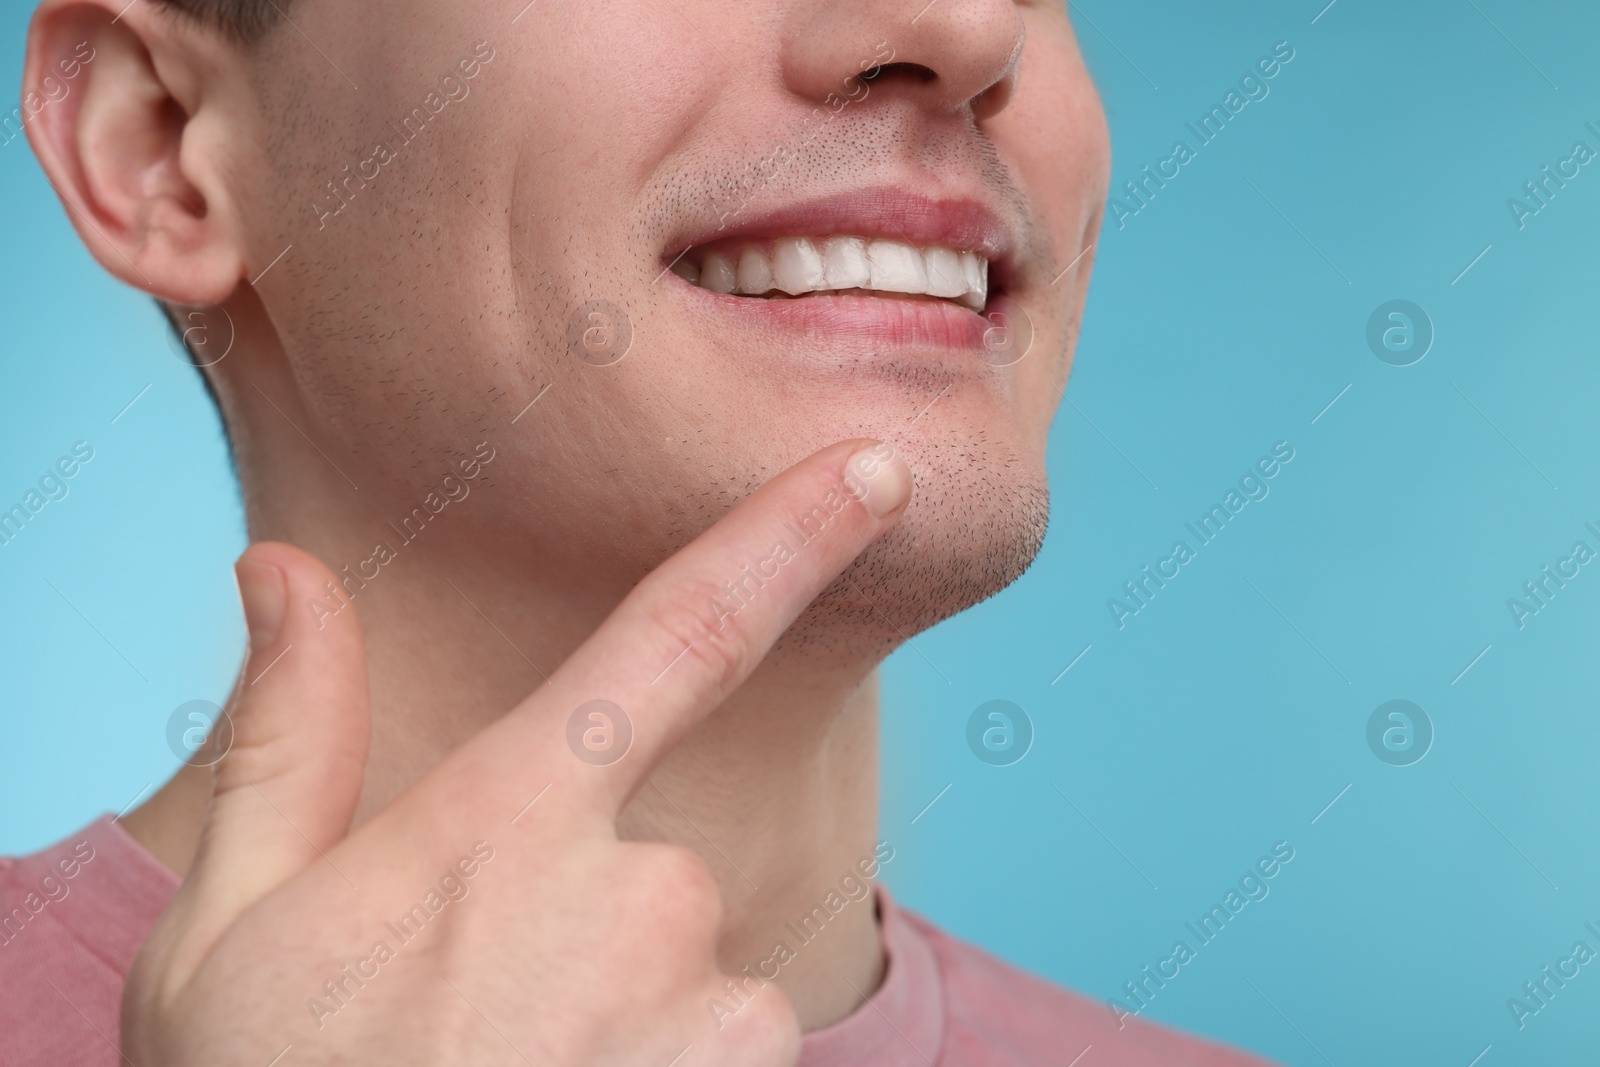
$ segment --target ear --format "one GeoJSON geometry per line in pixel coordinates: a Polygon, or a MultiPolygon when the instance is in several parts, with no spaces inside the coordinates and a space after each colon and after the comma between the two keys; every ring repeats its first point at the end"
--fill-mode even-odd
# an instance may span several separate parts
{"type": "Polygon", "coordinates": [[[215,79],[246,66],[238,45],[155,4],[117,0],[43,0],[30,24],[23,87],[23,108],[29,141],[81,239],[104,268],[123,281],[176,305],[207,306],[223,303],[245,275],[242,237],[227,182],[227,130],[244,125],[221,120],[222,101],[237,96],[218,92],[215,79]]]}

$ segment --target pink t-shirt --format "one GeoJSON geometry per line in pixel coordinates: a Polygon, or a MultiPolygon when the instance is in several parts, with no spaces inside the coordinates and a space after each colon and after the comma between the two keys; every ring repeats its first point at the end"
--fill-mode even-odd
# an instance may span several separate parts
{"type": "MultiPolygon", "coordinates": [[[[1118,1026],[1108,1007],[1035,978],[937,930],[918,916],[897,907],[880,886],[877,900],[888,965],[882,986],[853,1014],[829,1028],[804,1034],[801,1067],[1027,1067],[1271,1067],[1262,1059],[1136,1019],[1118,1026]]],[[[120,999],[124,976],[138,948],[178,887],[178,879],[107,815],[48,849],[21,859],[0,859],[0,1063],[8,1067],[117,1067],[120,999]]]]}

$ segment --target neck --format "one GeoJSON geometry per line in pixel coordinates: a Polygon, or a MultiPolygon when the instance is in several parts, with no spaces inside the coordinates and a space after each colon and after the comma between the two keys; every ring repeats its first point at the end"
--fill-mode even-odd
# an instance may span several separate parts
{"type": "MultiPolygon", "coordinates": [[[[698,853],[717,876],[726,908],[718,962],[746,991],[757,986],[742,971],[771,976],[793,1001],[805,1029],[823,1027],[849,1014],[882,978],[883,960],[874,906],[840,892],[841,878],[877,868],[873,860],[877,795],[877,679],[871,663],[821,663],[811,648],[780,644],[749,682],[674,749],[618,820],[620,837],[674,843],[698,853]]],[[[298,460],[256,465],[241,448],[252,539],[289,540],[321,557],[336,572],[372,574],[375,539],[387,542],[394,554],[371,579],[349,581],[327,605],[358,612],[365,635],[373,713],[372,741],[356,825],[371,817],[451,751],[537,688],[621,599],[631,582],[577,590],[526,562],[534,553],[514,550],[480,521],[499,509],[493,500],[452,502],[418,533],[394,525],[413,505],[408,492],[385,494],[364,474],[359,494],[305,445],[278,439],[269,452],[298,460]]],[[[180,875],[187,868],[209,796],[209,772],[187,770],[124,822],[130,832],[180,875]]],[[[724,1000],[723,1010],[735,1010],[747,991],[724,1000]]],[[[471,493],[506,492],[485,483],[471,493]]]]}
{"type": "MultiPolygon", "coordinates": [[[[732,976],[771,957],[781,941],[796,955],[779,969],[778,983],[793,999],[804,1026],[817,1029],[847,1015],[879,981],[882,963],[874,909],[868,901],[846,905],[827,921],[826,935],[801,945],[790,929],[873,856],[876,830],[878,730],[877,674],[820,671],[814,660],[787,661],[781,648],[744,687],[683,740],[624,811],[617,825],[620,837],[674,843],[698,853],[718,878],[726,911],[718,962],[732,976]]],[[[547,626],[550,617],[589,616],[580,606],[553,604],[548,591],[476,565],[455,574],[420,552],[389,565],[352,600],[366,632],[374,714],[372,748],[357,823],[377,812],[441,758],[534,690],[599,623],[604,611],[576,628],[547,626]]]]}

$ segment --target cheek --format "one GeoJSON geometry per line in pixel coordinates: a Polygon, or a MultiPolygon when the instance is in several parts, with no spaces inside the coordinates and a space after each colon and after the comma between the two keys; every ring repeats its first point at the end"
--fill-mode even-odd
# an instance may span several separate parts
{"type": "Polygon", "coordinates": [[[1018,365],[1017,392],[1018,415],[1027,441],[1035,452],[1043,452],[1050,427],[1062,402],[1060,398],[1070,367],[1074,337],[1051,341],[1042,336],[1036,340],[1036,350],[1018,365]]]}
{"type": "Polygon", "coordinates": [[[1019,294],[1035,319],[1036,335],[1031,353],[1017,366],[1018,400],[1030,432],[1046,434],[1070,367],[1095,254],[1089,247],[1097,242],[1109,183],[1110,147],[1105,117],[1097,92],[1084,67],[1069,23],[1058,13],[1035,9],[1027,11],[1028,32],[1018,90],[1010,106],[991,121],[990,133],[1017,182],[1027,194],[1045,240],[1038,251],[1051,260],[1047,274],[1052,278],[1083,254],[1073,271],[1038,293],[1019,294]]]}
{"type": "Polygon", "coordinates": [[[1066,253],[1062,266],[1081,250],[1080,238],[1102,211],[1109,182],[1110,156],[1109,136],[1103,108],[1064,17],[1038,12],[1028,19],[1028,35],[1017,94],[1008,108],[993,120],[991,134],[1032,201],[1059,254],[1066,253]]]}

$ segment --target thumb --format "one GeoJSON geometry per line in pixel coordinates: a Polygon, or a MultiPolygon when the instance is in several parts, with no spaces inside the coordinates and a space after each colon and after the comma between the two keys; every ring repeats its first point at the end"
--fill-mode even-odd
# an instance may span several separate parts
{"type": "Polygon", "coordinates": [[[231,721],[232,743],[214,769],[214,795],[195,858],[174,908],[195,962],[246,909],[313,863],[334,863],[325,854],[346,836],[361,791],[370,731],[370,712],[363,644],[356,615],[329,569],[309,553],[284,543],[263,542],[249,547],[236,564],[235,572],[250,634],[250,654],[224,719],[216,725],[221,746],[231,721]]]}

